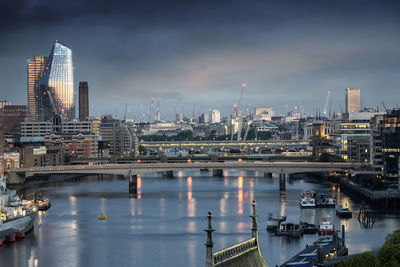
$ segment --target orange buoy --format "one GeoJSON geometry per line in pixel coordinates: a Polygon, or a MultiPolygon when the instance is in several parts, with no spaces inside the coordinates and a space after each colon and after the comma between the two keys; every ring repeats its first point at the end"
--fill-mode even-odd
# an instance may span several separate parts
{"type": "Polygon", "coordinates": [[[23,239],[25,236],[26,235],[22,232],[17,232],[16,234],[16,238],[19,239],[23,239]]]}
{"type": "Polygon", "coordinates": [[[10,243],[15,241],[15,236],[14,235],[10,235],[6,237],[5,241],[10,243]]]}

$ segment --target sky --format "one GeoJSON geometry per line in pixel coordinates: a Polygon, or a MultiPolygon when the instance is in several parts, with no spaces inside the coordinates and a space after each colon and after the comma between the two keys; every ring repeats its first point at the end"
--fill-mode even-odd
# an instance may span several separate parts
{"type": "Polygon", "coordinates": [[[243,82],[247,85],[241,101],[241,109],[245,112],[256,107],[274,107],[276,113],[280,114],[297,106],[309,114],[325,106],[327,92],[331,90],[332,102],[331,110],[339,113],[344,104],[345,87],[361,88],[361,102],[363,106],[379,106],[382,110],[382,100],[388,108],[400,103],[400,1],[370,0],[280,0],[274,1],[258,0],[199,0],[195,1],[161,0],[88,0],[78,1],[44,0],[28,0],[10,1],[0,0],[0,99],[10,100],[14,104],[27,104],[26,61],[34,55],[49,55],[53,40],[59,40],[71,46],[73,51],[75,91],[80,81],[89,81],[90,115],[115,114],[120,118],[127,110],[127,117],[142,121],[144,112],[146,119],[152,97],[160,97],[161,119],[173,119],[174,105],[179,113],[182,105],[186,117],[213,109],[219,109],[225,117],[233,113],[233,105],[238,102],[243,82]]]}

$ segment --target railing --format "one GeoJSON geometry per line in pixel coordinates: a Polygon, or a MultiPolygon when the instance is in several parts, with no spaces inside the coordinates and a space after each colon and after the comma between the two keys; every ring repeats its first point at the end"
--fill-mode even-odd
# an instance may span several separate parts
{"type": "Polygon", "coordinates": [[[256,249],[257,247],[256,239],[253,236],[253,238],[228,248],[219,251],[214,253],[213,255],[214,259],[214,264],[220,263],[251,250],[256,249]]]}
{"type": "Polygon", "coordinates": [[[306,162],[308,163],[298,162],[202,162],[200,163],[192,162],[186,163],[146,163],[124,164],[107,164],[85,165],[52,166],[40,167],[9,169],[5,172],[30,172],[34,173],[47,172],[73,171],[86,170],[113,169],[166,169],[170,168],[173,169],[178,168],[183,169],[206,168],[236,168],[240,169],[253,168],[308,168],[313,168],[324,170],[345,170],[369,166],[368,164],[358,163],[328,163],[306,162]]]}

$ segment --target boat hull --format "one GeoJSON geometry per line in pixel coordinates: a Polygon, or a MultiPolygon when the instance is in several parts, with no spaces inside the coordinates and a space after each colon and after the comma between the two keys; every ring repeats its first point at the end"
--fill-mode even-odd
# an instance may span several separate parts
{"type": "Polygon", "coordinates": [[[34,214],[29,215],[7,222],[4,223],[0,225],[0,240],[4,240],[7,236],[14,235],[19,232],[26,233],[27,233],[33,229],[36,216],[36,213],[32,213],[34,214]]]}

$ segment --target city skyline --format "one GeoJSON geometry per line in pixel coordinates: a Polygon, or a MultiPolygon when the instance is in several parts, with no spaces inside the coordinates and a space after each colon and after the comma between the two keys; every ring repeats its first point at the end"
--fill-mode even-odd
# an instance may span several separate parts
{"type": "Polygon", "coordinates": [[[233,113],[233,107],[239,96],[242,82],[246,82],[247,86],[241,103],[243,109],[248,104],[252,104],[251,111],[255,107],[274,107],[277,115],[284,113],[286,104],[291,111],[295,105],[310,115],[313,108],[323,109],[328,89],[333,99],[333,110],[340,112],[339,101],[344,107],[344,89],[354,87],[361,89],[361,106],[381,106],[381,100],[390,108],[398,104],[394,98],[400,79],[397,74],[399,69],[399,48],[395,45],[398,41],[399,20],[398,16],[399,4],[394,1],[305,1],[302,6],[295,6],[288,1],[246,4],[241,1],[214,3],[205,1],[200,3],[175,2],[169,5],[158,3],[118,2],[111,8],[104,2],[97,2],[94,9],[91,1],[84,2],[80,8],[38,1],[33,4],[2,3],[2,10],[16,9],[15,16],[3,15],[0,30],[5,41],[0,45],[0,55],[4,62],[0,74],[4,88],[1,97],[17,104],[27,104],[26,93],[26,60],[35,55],[47,55],[51,43],[55,40],[62,40],[72,47],[74,55],[75,98],[77,102],[78,81],[88,81],[90,85],[90,115],[112,114],[116,112],[121,119],[127,104],[129,117],[141,120],[142,104],[146,113],[152,97],[161,97],[161,119],[173,119],[174,105],[183,104],[186,116],[191,117],[194,102],[197,110],[203,104],[203,113],[211,109],[219,109],[224,117],[233,113]],[[36,15],[37,11],[46,9],[46,16],[36,15]],[[37,30],[44,34],[37,35],[37,30]]]}

